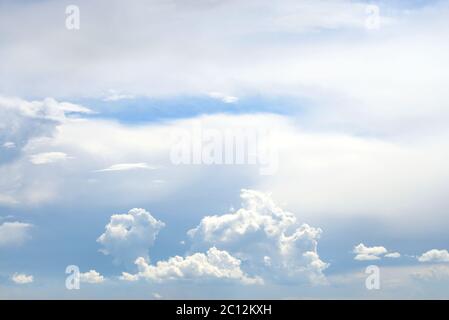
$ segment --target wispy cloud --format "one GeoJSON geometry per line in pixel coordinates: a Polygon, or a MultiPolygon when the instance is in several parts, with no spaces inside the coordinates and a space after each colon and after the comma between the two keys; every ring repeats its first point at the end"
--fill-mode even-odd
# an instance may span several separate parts
{"type": "Polygon", "coordinates": [[[137,170],[140,169],[153,170],[157,169],[157,167],[151,166],[146,163],[123,163],[121,164],[115,164],[103,169],[97,170],[95,171],[98,172],[121,171],[137,170]]]}

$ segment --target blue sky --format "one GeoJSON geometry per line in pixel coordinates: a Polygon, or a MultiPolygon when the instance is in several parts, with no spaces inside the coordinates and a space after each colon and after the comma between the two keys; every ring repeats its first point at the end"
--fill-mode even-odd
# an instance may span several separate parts
{"type": "Polygon", "coordinates": [[[328,1],[189,1],[166,1],[76,1],[80,16],[80,30],[66,27],[66,2],[52,1],[2,1],[0,13],[0,163],[0,299],[21,298],[135,298],[140,299],[207,298],[448,298],[449,277],[447,176],[448,144],[447,72],[449,51],[447,41],[449,6],[443,1],[384,2],[328,1]],[[65,268],[71,264],[80,267],[80,290],[67,290],[65,268]],[[365,286],[366,266],[379,266],[381,288],[370,290],[365,286]],[[225,149],[228,133],[244,140],[244,149],[225,149]],[[222,164],[229,152],[240,152],[244,158],[222,164]],[[380,15],[372,16],[373,5],[380,15]]]}

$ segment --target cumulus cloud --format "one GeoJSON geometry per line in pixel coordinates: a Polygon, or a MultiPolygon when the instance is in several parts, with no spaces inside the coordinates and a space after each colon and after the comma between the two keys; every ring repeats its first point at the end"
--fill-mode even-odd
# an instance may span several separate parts
{"type": "Polygon", "coordinates": [[[449,262],[449,253],[448,251],[444,249],[444,250],[433,249],[424,253],[420,256],[418,257],[418,261],[423,262],[449,262]]]}
{"type": "Polygon", "coordinates": [[[66,153],[60,152],[47,152],[45,153],[41,153],[33,155],[30,156],[30,162],[36,165],[40,165],[53,163],[66,160],[70,158],[68,156],[66,153]]]}
{"type": "Polygon", "coordinates": [[[97,172],[120,171],[126,171],[138,169],[149,169],[147,170],[155,169],[155,167],[150,166],[146,163],[124,163],[122,164],[117,164],[111,165],[111,166],[104,169],[97,170],[97,172]]]}
{"type": "Polygon", "coordinates": [[[105,281],[105,278],[101,274],[94,270],[90,270],[90,271],[84,273],[80,273],[80,281],[82,282],[94,284],[101,283],[105,281]]]}
{"type": "Polygon", "coordinates": [[[354,247],[353,252],[355,255],[354,260],[363,261],[379,260],[383,257],[394,259],[400,258],[402,255],[398,252],[389,252],[385,247],[381,246],[376,246],[370,247],[366,246],[362,243],[354,247]]]}
{"type": "Polygon", "coordinates": [[[225,280],[234,280],[239,281],[245,284],[262,284],[263,280],[258,277],[250,277],[242,271],[240,260],[230,255],[228,252],[213,247],[208,250],[206,254],[202,253],[197,253],[184,257],[177,256],[169,258],[167,261],[159,261],[154,265],[149,264],[143,257],[139,257],[135,262],[138,268],[139,272],[134,275],[124,272],[121,278],[122,280],[133,281],[140,279],[146,279],[152,281],[159,282],[169,280],[178,280],[182,279],[191,280],[201,280],[201,281],[214,279],[225,280]]]}
{"type": "Polygon", "coordinates": [[[317,251],[318,240],[322,231],[306,224],[301,224],[293,213],[285,211],[275,204],[270,195],[258,191],[242,189],[241,194],[242,208],[234,212],[222,215],[205,216],[197,227],[188,231],[192,244],[192,249],[215,246],[221,250],[225,250],[244,262],[246,270],[279,280],[285,278],[307,280],[317,283],[325,280],[323,271],[329,265],[321,260],[317,251]]]}
{"type": "Polygon", "coordinates": [[[96,241],[104,247],[101,250],[104,254],[113,256],[116,263],[127,263],[135,261],[136,258],[141,257],[148,258],[148,253],[149,249],[153,244],[159,231],[166,225],[163,222],[156,219],[146,210],[138,208],[133,208],[126,214],[116,214],[111,216],[110,221],[106,226],[105,231],[96,241]]]}
{"type": "Polygon", "coordinates": [[[353,252],[357,255],[353,258],[356,260],[363,261],[375,260],[379,260],[381,256],[387,253],[388,252],[386,248],[382,246],[367,247],[362,243],[360,243],[360,244],[354,247],[353,252]]]}
{"type": "Polygon", "coordinates": [[[12,281],[16,283],[17,284],[25,284],[32,283],[34,280],[33,276],[20,273],[13,273],[15,274],[11,277],[12,281]]]}
{"type": "Polygon", "coordinates": [[[31,238],[30,234],[30,230],[33,226],[31,224],[19,222],[5,222],[0,225],[0,247],[16,246],[22,244],[31,238]]]}

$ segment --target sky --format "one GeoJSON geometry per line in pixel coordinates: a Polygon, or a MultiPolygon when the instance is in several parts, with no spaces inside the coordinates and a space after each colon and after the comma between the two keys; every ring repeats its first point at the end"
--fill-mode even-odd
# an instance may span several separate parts
{"type": "Polygon", "coordinates": [[[449,299],[449,199],[449,129],[449,40],[449,3],[445,1],[366,1],[252,0],[52,1],[2,1],[0,8],[0,299],[449,299]]]}

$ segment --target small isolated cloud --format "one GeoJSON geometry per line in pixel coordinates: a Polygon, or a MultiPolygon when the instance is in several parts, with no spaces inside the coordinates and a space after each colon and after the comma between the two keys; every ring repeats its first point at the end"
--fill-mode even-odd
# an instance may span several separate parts
{"type": "Polygon", "coordinates": [[[295,214],[285,211],[275,204],[270,195],[259,191],[242,189],[241,194],[242,206],[239,210],[227,214],[204,217],[196,228],[189,230],[188,234],[192,241],[194,251],[198,248],[209,248],[213,246],[221,250],[225,250],[245,263],[245,267],[250,273],[263,274],[263,278],[269,278],[274,280],[289,279],[289,281],[305,279],[314,283],[321,283],[325,281],[323,271],[329,265],[321,260],[317,251],[318,240],[322,231],[318,228],[312,227],[304,223],[300,224],[295,214]]]}
{"type": "Polygon", "coordinates": [[[31,238],[29,232],[33,225],[29,224],[20,222],[5,222],[2,224],[0,224],[0,247],[15,246],[23,244],[26,241],[31,238]]]}
{"type": "Polygon", "coordinates": [[[104,282],[105,280],[104,276],[101,275],[101,274],[94,270],[90,270],[90,271],[84,273],[80,273],[80,281],[83,282],[87,283],[96,284],[104,282]]]}
{"type": "Polygon", "coordinates": [[[14,283],[19,284],[25,284],[32,283],[34,280],[33,276],[19,273],[14,273],[14,274],[11,278],[14,283]]]}
{"type": "Polygon", "coordinates": [[[41,153],[30,156],[30,162],[36,165],[41,165],[46,164],[53,163],[66,160],[69,158],[66,153],[60,152],[49,152],[45,153],[41,153]]]}
{"type": "Polygon", "coordinates": [[[218,92],[211,92],[210,94],[209,92],[209,97],[219,100],[220,100],[225,103],[235,103],[240,99],[237,97],[228,95],[218,92]]]}
{"type": "Polygon", "coordinates": [[[140,169],[142,169],[153,170],[157,168],[150,166],[146,163],[124,163],[122,164],[116,164],[104,169],[97,170],[97,172],[101,172],[118,171],[126,171],[140,169]]]}
{"type": "Polygon", "coordinates": [[[433,249],[424,253],[420,256],[418,257],[418,261],[423,262],[449,262],[449,253],[447,250],[443,250],[433,249]]]}
{"type": "Polygon", "coordinates": [[[220,279],[223,280],[236,280],[246,284],[263,284],[263,280],[258,277],[250,277],[242,271],[240,267],[242,261],[232,256],[228,252],[219,250],[213,247],[208,250],[206,254],[202,253],[198,253],[185,257],[176,256],[170,258],[166,261],[160,261],[153,265],[149,264],[143,257],[139,257],[135,262],[138,268],[139,272],[134,275],[124,272],[121,278],[123,280],[134,281],[140,279],[144,279],[157,282],[169,280],[177,280],[181,279],[194,280],[220,279]]]}
{"type": "Polygon", "coordinates": [[[401,256],[402,255],[398,252],[391,252],[393,253],[389,253],[385,254],[385,257],[388,258],[400,258],[401,256]]]}
{"type": "Polygon", "coordinates": [[[159,231],[166,225],[163,222],[156,219],[146,210],[138,208],[134,208],[126,214],[118,214],[112,215],[110,221],[106,226],[105,231],[96,241],[105,247],[101,250],[104,254],[113,256],[116,263],[122,262],[127,263],[133,262],[136,258],[141,257],[148,258],[148,253],[149,249],[153,244],[159,231]]]}
{"type": "Polygon", "coordinates": [[[381,255],[385,254],[388,252],[386,248],[382,246],[367,247],[362,243],[361,243],[360,244],[354,247],[353,252],[357,255],[353,258],[356,260],[362,261],[379,260],[381,255]]]}
{"type": "Polygon", "coordinates": [[[10,141],[3,143],[3,148],[7,149],[11,149],[16,147],[15,143],[10,141]]]}

